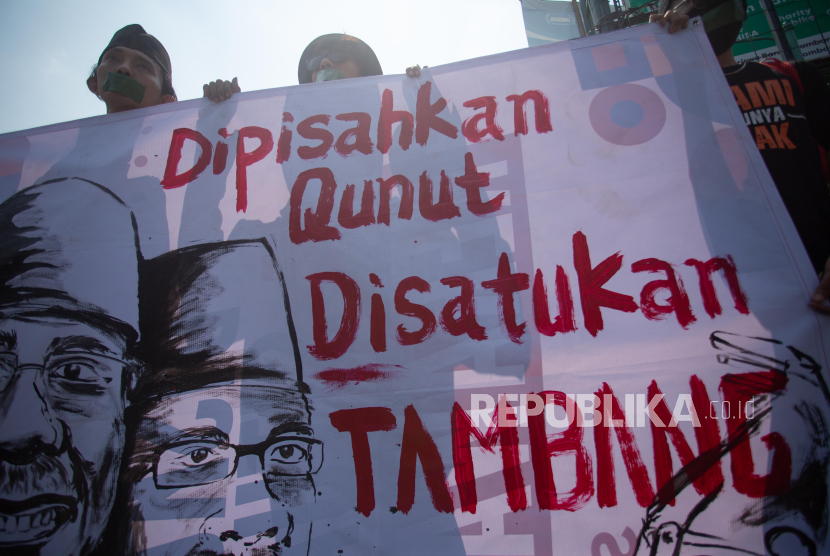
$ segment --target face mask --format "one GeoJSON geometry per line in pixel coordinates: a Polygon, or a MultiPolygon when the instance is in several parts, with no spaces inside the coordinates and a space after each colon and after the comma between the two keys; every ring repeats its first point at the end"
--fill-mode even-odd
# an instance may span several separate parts
{"type": "Polygon", "coordinates": [[[321,70],[317,73],[316,83],[317,82],[331,81],[334,80],[345,79],[345,75],[337,69],[333,68],[329,68],[321,70]]]}
{"type": "Polygon", "coordinates": [[[103,87],[103,92],[114,92],[127,97],[137,103],[141,102],[144,96],[146,88],[136,80],[122,74],[108,72],[103,87]]]}

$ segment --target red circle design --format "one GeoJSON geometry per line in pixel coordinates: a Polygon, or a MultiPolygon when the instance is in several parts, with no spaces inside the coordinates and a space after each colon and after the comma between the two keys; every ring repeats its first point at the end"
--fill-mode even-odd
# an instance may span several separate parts
{"type": "Polygon", "coordinates": [[[589,119],[594,130],[601,138],[613,144],[624,146],[631,146],[643,144],[657,136],[664,126],[666,118],[666,111],[665,106],[660,97],[653,91],[643,86],[634,84],[621,84],[606,88],[595,96],[589,108],[589,119]],[[617,125],[611,118],[610,113],[613,106],[622,101],[632,101],[636,103],[642,108],[644,116],[641,122],[635,126],[628,128],[617,125]]]}

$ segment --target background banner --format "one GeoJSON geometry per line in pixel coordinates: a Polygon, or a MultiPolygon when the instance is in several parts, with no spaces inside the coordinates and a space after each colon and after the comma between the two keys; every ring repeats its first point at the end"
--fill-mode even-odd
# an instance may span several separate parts
{"type": "Polygon", "coordinates": [[[522,12],[529,46],[537,46],[553,42],[572,39],[580,37],[580,30],[575,8],[575,3],[571,1],[522,0],[522,12]]]}
{"type": "Polygon", "coordinates": [[[0,136],[0,525],[0,548],[47,554],[464,554],[472,555],[817,554],[827,549],[828,447],[827,323],[806,307],[816,277],[699,24],[671,37],[659,26],[646,26],[423,70],[421,77],[381,76],[238,94],[221,105],[195,100],[0,136]]]}
{"type": "MultiPolygon", "coordinates": [[[[797,53],[807,60],[820,58],[828,56],[827,40],[830,36],[830,0],[774,0],[773,4],[782,29],[786,32],[791,47],[798,47],[797,53]]],[[[770,24],[769,15],[765,13],[764,6],[759,0],[747,0],[747,18],[732,52],[738,61],[758,61],[764,58],[776,56],[784,59],[776,44],[770,24]]]]}

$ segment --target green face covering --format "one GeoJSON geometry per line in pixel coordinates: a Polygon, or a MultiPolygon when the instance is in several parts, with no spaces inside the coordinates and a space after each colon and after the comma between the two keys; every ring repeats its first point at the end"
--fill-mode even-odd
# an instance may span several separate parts
{"type": "Polygon", "coordinates": [[[319,71],[317,75],[316,82],[321,82],[335,80],[344,79],[345,75],[337,69],[333,68],[328,68],[319,71]]]}
{"type": "Polygon", "coordinates": [[[146,88],[137,81],[127,76],[118,73],[108,72],[103,87],[103,92],[114,92],[126,96],[137,103],[141,102],[144,96],[146,88]]]}

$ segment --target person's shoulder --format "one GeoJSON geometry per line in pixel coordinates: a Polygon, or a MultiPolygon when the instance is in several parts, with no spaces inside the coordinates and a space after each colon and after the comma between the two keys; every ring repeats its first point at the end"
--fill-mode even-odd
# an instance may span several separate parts
{"type": "Polygon", "coordinates": [[[772,79],[778,79],[787,78],[793,81],[792,77],[787,75],[786,71],[782,71],[773,67],[769,64],[765,62],[743,61],[736,65],[722,68],[727,81],[730,86],[740,85],[753,82],[761,82],[772,79]]]}
{"type": "Polygon", "coordinates": [[[777,60],[772,60],[764,64],[777,72],[784,75],[797,84],[799,89],[803,91],[819,91],[823,92],[827,91],[828,87],[827,81],[818,69],[809,61],[804,61],[784,62],[777,60]]]}
{"type": "Polygon", "coordinates": [[[803,81],[811,83],[821,83],[827,86],[827,81],[822,73],[818,70],[814,64],[808,61],[797,61],[792,63],[799,76],[803,81]]]}
{"type": "Polygon", "coordinates": [[[761,62],[750,61],[744,62],[746,73],[761,78],[764,76],[767,78],[776,78],[787,77],[791,79],[796,78],[794,69],[792,65],[786,62],[782,62],[776,59],[767,59],[761,62]]]}
{"type": "Polygon", "coordinates": [[[792,78],[796,78],[796,67],[793,63],[779,60],[775,58],[768,58],[759,65],[781,74],[785,75],[792,78]]]}
{"type": "Polygon", "coordinates": [[[803,60],[797,60],[799,61],[789,62],[792,65],[801,73],[811,73],[820,75],[820,73],[813,63],[809,61],[803,60]]]}

